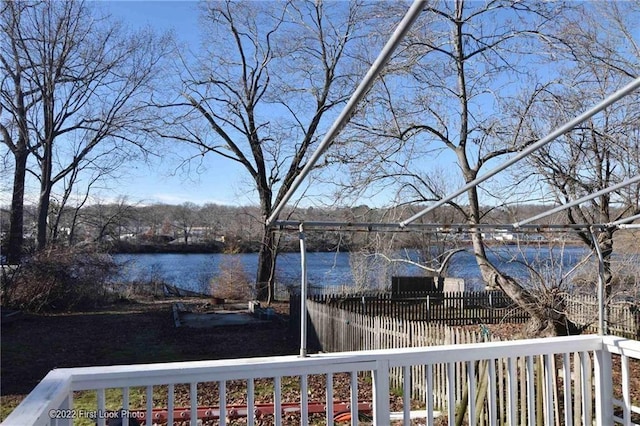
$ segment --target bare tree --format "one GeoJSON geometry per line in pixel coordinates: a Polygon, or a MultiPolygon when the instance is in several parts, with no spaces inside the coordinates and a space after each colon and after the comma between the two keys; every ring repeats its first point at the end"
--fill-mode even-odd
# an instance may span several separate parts
{"type": "MultiPolygon", "coordinates": [[[[268,217],[306,163],[309,151],[314,147],[333,110],[344,102],[355,86],[349,52],[364,24],[359,15],[361,7],[357,2],[328,4],[317,2],[252,3],[251,7],[231,1],[206,3],[202,16],[209,37],[216,42],[199,54],[199,61],[191,63],[184,59],[185,77],[183,83],[184,115],[175,120],[181,129],[172,133],[166,132],[162,136],[178,139],[197,147],[202,155],[211,153],[241,166],[251,178],[251,188],[259,200],[261,221],[268,217]]],[[[277,246],[275,234],[263,225],[256,282],[258,299],[268,300],[273,292],[277,246]]]]}
{"type": "Polygon", "coordinates": [[[24,192],[28,157],[33,145],[28,128],[28,118],[39,97],[34,96],[35,89],[24,75],[22,62],[26,53],[20,47],[19,41],[21,29],[17,17],[31,7],[28,3],[4,1],[2,5],[1,15],[3,32],[2,51],[0,58],[3,76],[2,77],[0,113],[2,118],[0,122],[0,130],[3,144],[7,146],[14,158],[14,171],[12,197],[10,216],[10,228],[7,249],[7,258],[10,263],[17,263],[20,259],[23,247],[24,199],[24,192]]]}
{"type": "MultiPolygon", "coordinates": [[[[370,96],[357,121],[353,135],[344,139],[365,141],[357,154],[352,153],[354,143],[344,144],[352,168],[362,180],[358,183],[396,189],[397,199],[405,203],[429,203],[441,199],[451,187],[473,181],[500,158],[519,151],[535,141],[526,125],[529,112],[556,77],[552,69],[538,69],[540,40],[551,28],[551,21],[564,12],[560,4],[528,1],[436,2],[429,5],[402,49],[370,96]]],[[[564,315],[551,315],[524,286],[499,271],[488,259],[480,229],[470,231],[474,254],[485,284],[492,288],[500,288],[532,316],[533,333],[552,334],[567,332],[564,315]]],[[[496,205],[496,195],[489,183],[469,190],[465,201],[453,201],[449,203],[470,225],[482,224],[488,211],[481,205],[496,205]]]]}
{"type": "MultiPolygon", "coordinates": [[[[67,185],[64,192],[61,210],[55,219],[53,227],[53,234],[51,239],[53,244],[57,243],[59,237],[58,235],[65,211],[69,217],[67,225],[68,227],[67,242],[69,246],[73,245],[77,236],[77,227],[82,209],[90,199],[90,195],[93,185],[100,179],[100,174],[90,179],[86,186],[86,189],[82,197],[78,197],[72,208],[67,203],[72,193],[73,185],[67,185]]],[[[77,178],[78,172],[74,172],[68,177],[72,182],[77,178]]]]}
{"type": "MultiPolygon", "coordinates": [[[[607,5],[595,3],[577,11],[559,23],[561,28],[553,42],[557,47],[551,58],[556,64],[562,64],[563,85],[549,88],[531,126],[532,132],[537,134],[554,127],[624,86],[630,78],[636,78],[640,67],[640,39],[632,32],[640,20],[640,2],[624,2],[607,5]]],[[[637,124],[640,117],[640,95],[635,93],[619,101],[582,125],[532,156],[531,162],[557,200],[565,203],[606,188],[640,174],[640,131],[637,124]]],[[[623,217],[640,213],[640,185],[635,184],[616,192],[602,195],[590,201],[566,210],[566,220],[570,223],[611,223],[623,217]]],[[[597,243],[586,229],[578,233],[579,238],[593,250],[598,243],[603,255],[606,292],[610,295],[613,276],[611,260],[615,227],[610,227],[598,232],[597,243]]]]}
{"type": "Polygon", "coordinates": [[[15,228],[10,246],[12,255],[18,257],[21,208],[26,170],[31,169],[40,183],[37,244],[40,249],[47,244],[47,223],[52,192],[55,185],[88,163],[96,164],[103,156],[120,163],[144,152],[144,131],[153,119],[149,102],[159,66],[169,44],[166,39],[160,39],[147,30],[131,34],[108,18],[100,16],[83,2],[70,1],[50,2],[17,2],[5,1],[2,10],[3,27],[2,58],[3,79],[2,86],[2,123],[3,142],[12,152],[16,161],[14,182],[15,228]],[[29,164],[27,158],[32,155],[37,162],[29,164]]]}
{"type": "Polygon", "coordinates": [[[95,200],[91,205],[86,207],[81,213],[80,220],[83,226],[91,231],[93,242],[100,244],[110,243],[119,240],[122,233],[122,229],[126,227],[128,223],[133,217],[133,212],[135,205],[129,203],[126,196],[122,196],[115,202],[105,203],[100,200],[95,200]]]}
{"type": "Polygon", "coordinates": [[[193,227],[200,224],[198,222],[200,219],[199,215],[200,209],[195,203],[190,202],[186,202],[175,207],[172,215],[174,220],[173,223],[176,228],[181,234],[185,245],[189,244],[189,240],[192,236],[193,227]]]}

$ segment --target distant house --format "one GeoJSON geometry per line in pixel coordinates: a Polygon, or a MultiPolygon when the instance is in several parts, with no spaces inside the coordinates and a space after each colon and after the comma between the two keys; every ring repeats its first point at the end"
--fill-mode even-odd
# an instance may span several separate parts
{"type": "Polygon", "coordinates": [[[508,232],[499,232],[494,235],[494,239],[497,241],[514,241],[516,238],[515,234],[508,232]]]}

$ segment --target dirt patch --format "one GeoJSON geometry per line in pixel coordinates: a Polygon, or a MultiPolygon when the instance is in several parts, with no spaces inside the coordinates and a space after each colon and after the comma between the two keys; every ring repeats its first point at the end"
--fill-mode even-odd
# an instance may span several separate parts
{"type": "Polygon", "coordinates": [[[258,327],[267,322],[282,320],[282,316],[276,315],[275,310],[270,307],[266,309],[258,307],[260,305],[254,305],[253,310],[249,309],[251,305],[245,302],[234,302],[225,304],[195,303],[177,303],[173,305],[174,318],[176,326],[181,327],[199,328],[222,327],[238,325],[247,325],[252,324],[258,327]]]}
{"type": "MultiPolygon", "coordinates": [[[[289,355],[298,353],[299,339],[288,332],[288,303],[276,303],[272,306],[279,314],[279,320],[262,323],[211,328],[174,328],[171,306],[177,300],[163,299],[116,304],[97,311],[67,314],[41,315],[23,314],[19,320],[2,325],[0,380],[3,416],[28,394],[49,371],[56,368],[146,363],[237,358],[261,356],[289,355]]],[[[188,299],[195,303],[207,304],[206,300],[198,301],[188,299]]]]}
{"type": "Polygon", "coordinates": [[[267,321],[262,321],[252,315],[247,311],[219,311],[215,312],[207,312],[203,313],[185,312],[179,314],[180,327],[199,328],[222,327],[238,325],[259,324],[263,324],[267,321]]]}

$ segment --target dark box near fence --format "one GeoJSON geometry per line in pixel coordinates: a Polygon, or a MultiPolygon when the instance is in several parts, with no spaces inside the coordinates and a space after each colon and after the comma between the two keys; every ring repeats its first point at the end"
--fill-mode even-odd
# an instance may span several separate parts
{"type": "Polygon", "coordinates": [[[392,296],[392,300],[407,299],[414,299],[418,293],[431,292],[442,292],[444,285],[444,277],[422,276],[394,276],[392,279],[392,285],[391,290],[392,296]]]}

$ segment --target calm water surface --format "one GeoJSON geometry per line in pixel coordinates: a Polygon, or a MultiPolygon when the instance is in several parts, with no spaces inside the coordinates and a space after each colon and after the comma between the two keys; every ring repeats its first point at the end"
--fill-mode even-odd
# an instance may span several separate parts
{"type": "MultiPolygon", "coordinates": [[[[249,254],[121,254],[113,256],[115,261],[122,266],[122,279],[126,281],[159,279],[182,288],[203,292],[208,291],[210,279],[220,274],[221,265],[239,262],[250,279],[254,278],[257,267],[257,253],[249,254]]],[[[578,262],[588,251],[582,247],[572,247],[550,251],[546,248],[530,247],[520,250],[515,247],[507,246],[491,250],[489,257],[499,269],[515,277],[526,278],[530,275],[523,261],[548,270],[548,264],[555,271],[567,271],[578,262]]],[[[316,286],[328,286],[353,285],[354,280],[349,253],[307,253],[307,259],[309,283],[316,286]]],[[[464,279],[468,290],[481,289],[479,270],[472,255],[466,251],[453,255],[447,275],[464,279]]],[[[295,285],[300,282],[301,270],[299,253],[284,253],[279,255],[277,266],[277,279],[280,283],[295,285]]],[[[390,266],[384,262],[378,261],[390,268],[386,275],[376,270],[377,266],[373,263],[365,270],[375,278],[380,278],[379,274],[385,275],[385,280],[391,275],[421,275],[419,268],[405,264],[396,264],[390,266]]],[[[408,252],[401,255],[412,257],[415,253],[408,252]]]]}

